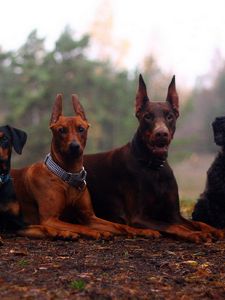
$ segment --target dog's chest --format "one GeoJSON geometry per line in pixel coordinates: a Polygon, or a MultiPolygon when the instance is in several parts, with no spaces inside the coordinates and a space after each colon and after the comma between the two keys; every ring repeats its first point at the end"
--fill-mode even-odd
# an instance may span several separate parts
{"type": "Polygon", "coordinates": [[[149,208],[158,207],[162,204],[165,204],[165,201],[167,201],[167,195],[174,189],[173,178],[167,170],[163,170],[157,171],[146,168],[137,173],[133,174],[133,183],[126,194],[128,204],[132,201],[139,210],[140,208],[144,210],[149,208]]]}
{"type": "Polygon", "coordinates": [[[76,205],[78,201],[81,197],[83,193],[84,192],[74,187],[67,184],[68,185],[66,190],[65,193],[66,205],[69,206],[74,206],[76,205]]]}
{"type": "Polygon", "coordinates": [[[17,201],[15,199],[15,195],[12,183],[11,180],[4,185],[3,184],[0,188],[0,211],[3,212],[9,212],[13,214],[18,215],[19,211],[19,205],[17,201]]]}

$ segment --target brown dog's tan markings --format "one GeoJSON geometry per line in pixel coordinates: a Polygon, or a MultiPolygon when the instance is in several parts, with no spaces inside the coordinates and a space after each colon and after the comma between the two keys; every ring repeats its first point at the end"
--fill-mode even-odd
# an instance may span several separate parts
{"type": "MultiPolygon", "coordinates": [[[[24,220],[29,226],[19,232],[21,235],[40,238],[45,237],[55,237],[76,239],[80,235],[97,239],[101,237],[107,238],[113,234],[118,234],[141,235],[157,237],[160,233],[150,230],[132,228],[126,225],[117,224],[97,218],[93,211],[90,196],[85,184],[79,188],[70,185],[55,174],[48,168],[44,162],[38,162],[28,167],[18,170],[12,170],[12,176],[14,180],[16,194],[19,201],[24,220]]],[[[83,165],[83,151],[86,144],[88,127],[89,127],[84,111],[76,95],[72,95],[72,102],[75,113],[74,117],[67,117],[62,115],[62,95],[58,94],[53,107],[50,125],[52,136],[51,149],[50,153],[53,160],[58,166],[67,172],[74,173],[81,172],[83,165]]]]}

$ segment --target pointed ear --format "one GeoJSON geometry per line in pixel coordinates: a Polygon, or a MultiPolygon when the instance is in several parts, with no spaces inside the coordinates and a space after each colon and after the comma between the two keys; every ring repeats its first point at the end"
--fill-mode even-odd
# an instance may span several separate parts
{"type": "Polygon", "coordinates": [[[53,105],[51,118],[50,121],[50,126],[57,122],[57,121],[62,114],[62,101],[63,97],[62,94],[57,94],[54,105],[53,105]]]}
{"type": "Polygon", "coordinates": [[[136,101],[135,105],[136,109],[136,116],[143,110],[147,102],[149,102],[149,97],[148,99],[147,91],[145,83],[141,74],[139,76],[139,84],[138,89],[136,95],[136,101]]]}
{"type": "Polygon", "coordinates": [[[21,154],[22,154],[22,150],[26,142],[27,138],[27,134],[23,131],[19,129],[17,129],[7,125],[7,129],[9,130],[11,136],[12,144],[13,147],[16,153],[21,154]]]}
{"type": "Polygon", "coordinates": [[[75,114],[81,116],[81,118],[86,121],[87,121],[87,119],[85,115],[84,109],[83,109],[82,105],[81,105],[77,95],[76,94],[72,94],[72,102],[75,114]]]}
{"type": "Polygon", "coordinates": [[[177,119],[179,116],[179,98],[176,89],[175,79],[175,75],[174,75],[170,84],[168,88],[168,91],[166,101],[169,102],[172,107],[177,119]]]}

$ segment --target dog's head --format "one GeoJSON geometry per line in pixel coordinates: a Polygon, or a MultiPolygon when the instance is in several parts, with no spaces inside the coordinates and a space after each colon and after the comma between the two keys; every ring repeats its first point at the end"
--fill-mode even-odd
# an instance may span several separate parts
{"type": "Polygon", "coordinates": [[[16,153],[21,154],[27,139],[27,134],[23,131],[19,129],[14,128],[10,126],[6,125],[7,126],[1,126],[0,129],[0,173],[3,174],[9,171],[10,165],[10,161],[12,148],[12,146],[16,153]]]}
{"type": "Polygon", "coordinates": [[[75,116],[69,117],[63,116],[62,109],[62,94],[58,94],[54,103],[50,123],[50,129],[52,130],[53,138],[52,143],[53,151],[61,155],[61,158],[66,159],[70,159],[72,160],[81,157],[86,144],[87,137],[87,133],[89,126],[85,114],[84,110],[78,99],[77,95],[72,95],[72,102],[75,114],[75,116]]]}
{"type": "Polygon", "coordinates": [[[176,120],[179,115],[179,101],[178,96],[176,90],[175,81],[175,77],[174,75],[168,89],[167,97],[165,102],[151,102],[147,94],[146,86],[143,79],[141,75],[139,77],[139,83],[138,90],[136,96],[136,117],[138,118],[139,124],[138,133],[141,138],[144,145],[147,150],[153,155],[160,158],[166,157],[167,155],[169,145],[173,137],[175,130],[176,120]]]}
{"type": "Polygon", "coordinates": [[[212,125],[213,130],[214,138],[215,143],[219,146],[225,146],[225,116],[221,116],[223,117],[216,117],[212,125]]]}

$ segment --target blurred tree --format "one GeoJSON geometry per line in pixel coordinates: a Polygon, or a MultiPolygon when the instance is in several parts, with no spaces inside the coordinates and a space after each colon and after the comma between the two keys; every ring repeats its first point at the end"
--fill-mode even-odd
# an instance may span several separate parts
{"type": "Polygon", "coordinates": [[[109,61],[113,63],[114,68],[118,69],[124,67],[124,64],[130,45],[127,39],[121,39],[113,35],[114,19],[112,7],[110,0],[102,0],[99,5],[96,15],[93,22],[90,27],[91,43],[91,49],[92,57],[100,58],[105,61],[109,61]]]}
{"type": "Polygon", "coordinates": [[[185,104],[186,111],[186,115],[180,124],[176,133],[177,138],[175,142],[176,146],[179,143],[177,150],[181,152],[181,147],[184,150],[186,144],[186,153],[188,148],[189,155],[193,152],[207,153],[208,152],[214,152],[217,148],[214,143],[213,133],[211,124],[217,116],[225,115],[225,61],[217,55],[217,60],[216,67],[208,74],[203,76],[197,80],[195,88],[192,91],[189,96],[189,101],[185,104]],[[220,63],[217,61],[220,60],[220,63]]]}
{"type": "Polygon", "coordinates": [[[11,88],[13,81],[13,74],[11,69],[10,66],[12,59],[12,53],[10,52],[3,52],[0,48],[0,75],[1,73],[0,82],[0,107],[1,105],[0,117],[2,122],[6,122],[5,121],[6,116],[9,111],[8,98],[8,94],[11,88]]]}
{"type": "MultiPolygon", "coordinates": [[[[93,151],[109,149],[127,140],[127,135],[130,136],[130,115],[132,114],[135,88],[133,79],[131,79],[126,71],[115,71],[112,65],[108,62],[88,59],[86,54],[89,46],[89,36],[85,35],[78,39],[74,39],[74,34],[70,28],[66,27],[55,44],[55,48],[51,51],[45,50],[44,39],[38,37],[36,30],[32,31],[24,44],[15,52],[0,52],[0,85],[1,89],[0,97],[2,121],[7,122],[16,127],[26,129],[29,137],[22,159],[29,163],[43,158],[49,150],[50,134],[47,130],[53,102],[57,93],[63,92],[65,98],[64,105],[66,114],[73,114],[70,99],[72,93],[77,93],[87,113],[88,118],[92,125],[89,136],[87,151],[93,151]]],[[[20,161],[16,156],[16,163],[20,161]]]]}
{"type": "Polygon", "coordinates": [[[150,56],[145,57],[142,64],[142,68],[145,81],[150,90],[149,91],[149,95],[152,101],[165,101],[167,93],[167,88],[172,78],[173,77],[169,75],[162,71],[157,62],[154,56],[150,55],[150,56]]]}
{"type": "MultiPolygon", "coordinates": [[[[74,38],[74,32],[67,26],[56,42],[53,50],[48,51],[45,47],[44,39],[39,37],[36,30],[32,31],[25,42],[17,51],[7,52],[0,51],[0,98],[2,121],[7,122],[16,127],[26,130],[29,137],[21,159],[15,155],[15,162],[17,166],[26,164],[42,159],[49,152],[51,135],[48,129],[49,121],[53,102],[57,93],[64,93],[64,111],[68,116],[73,114],[70,97],[72,93],[77,93],[85,110],[91,125],[86,152],[91,152],[107,150],[127,142],[133,135],[136,125],[136,119],[134,115],[134,104],[138,73],[115,69],[113,64],[109,61],[88,58],[89,48],[89,36],[85,35],[79,38],[74,38]]],[[[149,80],[158,84],[153,90],[158,92],[161,88],[161,81],[163,74],[152,57],[145,65],[146,84],[149,80]]],[[[163,87],[164,101],[168,81],[163,87]]]]}

